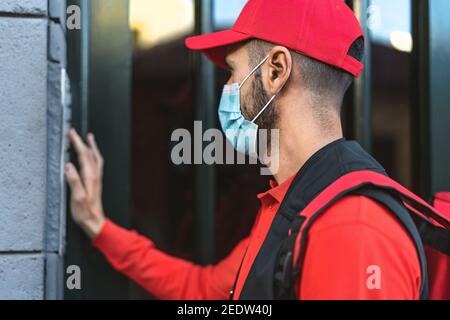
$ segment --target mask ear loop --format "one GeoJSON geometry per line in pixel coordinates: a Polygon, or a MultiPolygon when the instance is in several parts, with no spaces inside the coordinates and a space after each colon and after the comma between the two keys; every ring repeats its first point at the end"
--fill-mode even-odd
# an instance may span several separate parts
{"type": "Polygon", "coordinates": [[[241,83],[239,86],[239,89],[241,89],[241,88],[244,84],[256,71],[257,70],[269,59],[270,55],[267,55],[251,72],[249,74],[241,83]]]}
{"type": "Polygon", "coordinates": [[[274,95],[269,101],[256,116],[251,122],[254,123],[264,112],[270,105],[276,97],[278,94],[278,93],[274,95]]]}
{"type": "Polygon", "coordinates": [[[273,101],[283,89],[285,87],[286,83],[286,81],[281,88],[278,91],[268,102],[256,116],[251,122],[254,123],[265,111],[271,104],[273,101]]]}

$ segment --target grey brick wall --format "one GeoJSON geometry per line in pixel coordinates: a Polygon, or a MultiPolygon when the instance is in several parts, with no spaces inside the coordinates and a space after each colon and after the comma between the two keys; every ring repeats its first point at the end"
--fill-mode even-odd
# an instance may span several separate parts
{"type": "Polygon", "coordinates": [[[61,78],[64,74],[66,49],[63,21],[64,17],[65,0],[0,0],[0,7],[0,268],[0,299],[31,299],[60,298],[62,279],[62,259],[64,252],[65,211],[64,186],[62,178],[62,168],[64,144],[63,133],[67,116],[61,96],[61,78]]]}
{"type": "Polygon", "coordinates": [[[47,0],[2,0],[0,3],[0,12],[4,13],[8,13],[24,15],[28,14],[29,15],[42,16],[47,14],[48,9],[48,5],[47,0]]]}

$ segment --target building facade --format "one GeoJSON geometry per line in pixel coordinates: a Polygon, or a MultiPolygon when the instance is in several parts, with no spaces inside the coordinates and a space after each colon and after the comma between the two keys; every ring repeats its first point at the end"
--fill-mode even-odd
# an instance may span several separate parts
{"type": "Polygon", "coordinates": [[[68,107],[70,100],[66,71],[66,44],[64,27],[66,7],[65,0],[1,0],[0,6],[0,121],[0,299],[52,299],[61,297],[62,273],[64,249],[65,215],[64,182],[62,176],[62,167],[65,155],[63,134],[65,125],[70,115],[68,107]]]}

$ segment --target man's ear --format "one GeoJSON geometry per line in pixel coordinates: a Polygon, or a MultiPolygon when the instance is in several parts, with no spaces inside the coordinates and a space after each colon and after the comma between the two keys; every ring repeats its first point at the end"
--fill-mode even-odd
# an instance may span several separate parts
{"type": "Polygon", "coordinates": [[[286,48],[282,46],[276,46],[271,49],[269,53],[270,57],[269,57],[267,66],[266,71],[267,72],[265,81],[267,86],[266,87],[271,96],[278,94],[283,87],[287,82],[291,75],[292,71],[293,64],[291,52],[286,48]]]}

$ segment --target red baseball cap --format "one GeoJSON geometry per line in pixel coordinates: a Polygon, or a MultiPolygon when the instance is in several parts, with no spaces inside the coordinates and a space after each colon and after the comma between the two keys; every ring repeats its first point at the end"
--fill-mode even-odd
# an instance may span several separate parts
{"type": "Polygon", "coordinates": [[[364,67],[362,63],[348,54],[351,46],[359,38],[364,36],[361,26],[351,9],[341,0],[249,0],[232,29],[208,34],[191,37],[186,39],[186,46],[193,50],[201,50],[212,61],[220,67],[225,68],[226,47],[250,39],[255,38],[281,45],[332,66],[339,68],[357,77],[361,74],[364,67]]]}

